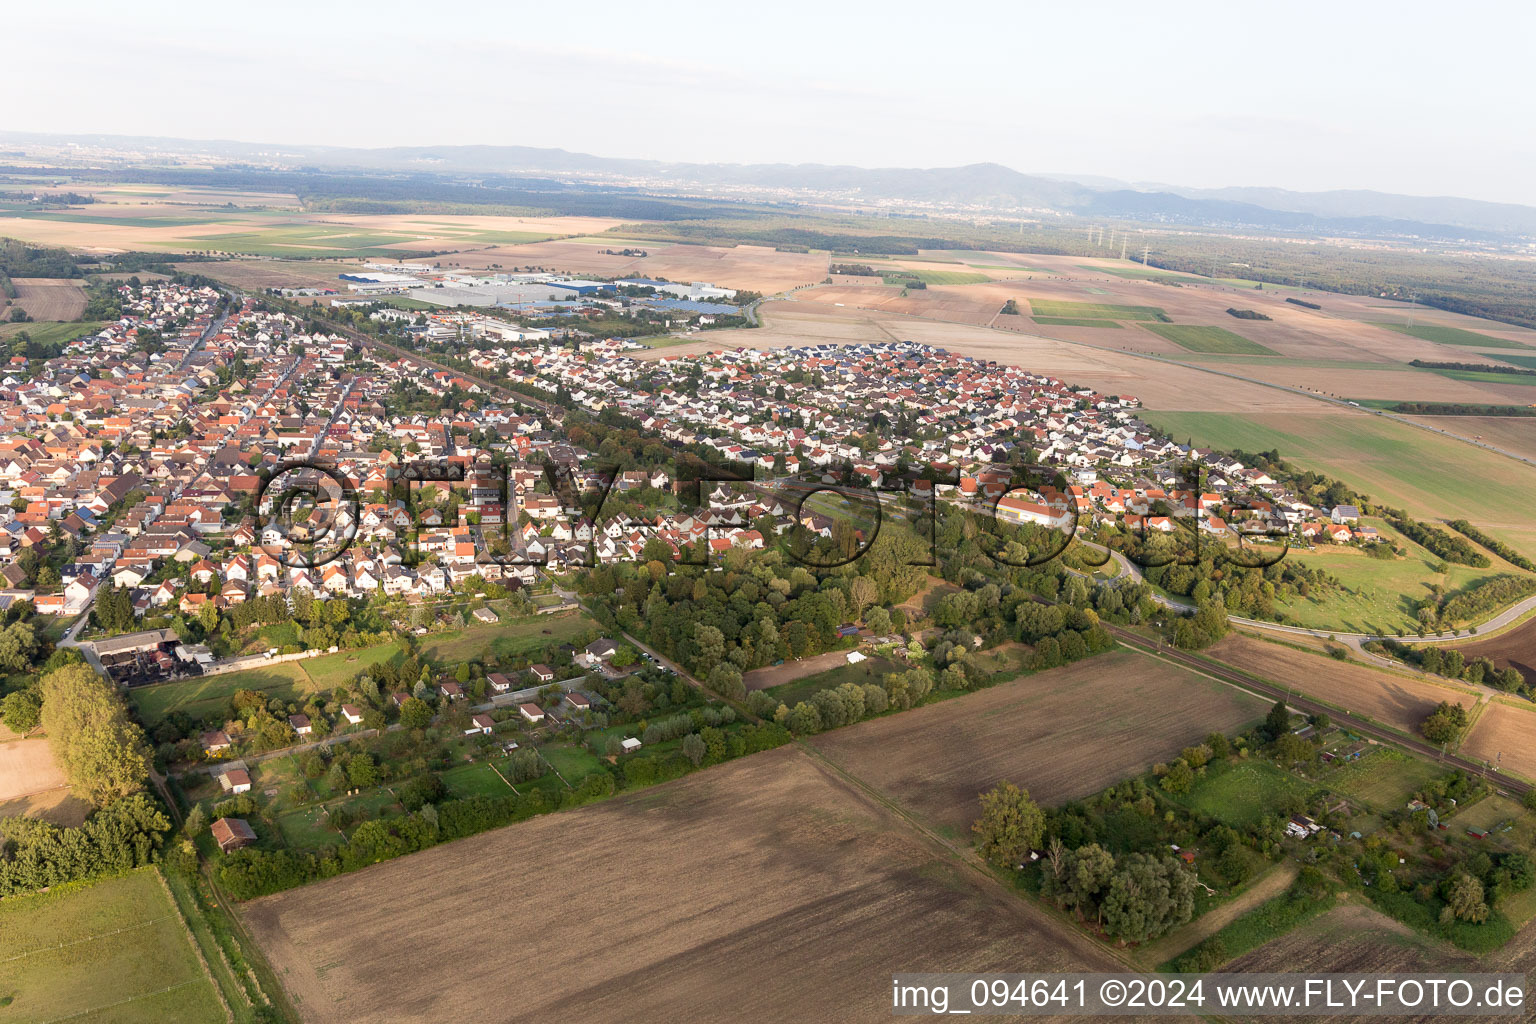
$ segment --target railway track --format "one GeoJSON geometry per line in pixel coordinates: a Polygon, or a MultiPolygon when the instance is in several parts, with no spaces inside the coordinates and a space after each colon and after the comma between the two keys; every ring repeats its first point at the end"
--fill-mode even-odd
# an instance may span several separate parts
{"type": "Polygon", "coordinates": [[[1534,787],[1488,768],[1487,764],[1444,753],[1432,744],[1399,734],[1360,717],[1223,665],[1161,644],[1109,623],[1103,623],[1109,632],[1124,645],[1174,662],[1248,691],[1277,700],[1283,700],[1289,706],[1306,712],[1327,714],[1335,723],[1346,726],[1354,732],[1455,767],[1494,783],[1502,790],[1522,796],[1534,787]]]}

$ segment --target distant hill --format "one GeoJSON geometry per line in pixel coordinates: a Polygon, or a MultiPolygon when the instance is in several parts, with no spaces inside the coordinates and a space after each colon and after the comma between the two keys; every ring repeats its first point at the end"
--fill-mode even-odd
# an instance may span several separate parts
{"type": "Polygon", "coordinates": [[[992,162],[945,168],[869,168],[815,164],[707,164],[612,158],[548,148],[472,145],[390,147],[374,149],[115,136],[59,136],[0,131],[0,145],[75,143],[139,151],[149,163],[167,154],[198,154],[256,166],[464,176],[547,177],[593,184],[645,181],[652,190],[761,189],[765,197],[786,193],[851,201],[927,204],[1001,214],[1027,212],[1229,227],[1251,227],[1301,233],[1417,236],[1442,239],[1504,239],[1536,235],[1536,207],[1445,197],[1417,197],[1358,190],[1305,193],[1273,188],[1196,189],[1177,186],[1129,186],[1104,178],[1025,174],[992,162]]]}

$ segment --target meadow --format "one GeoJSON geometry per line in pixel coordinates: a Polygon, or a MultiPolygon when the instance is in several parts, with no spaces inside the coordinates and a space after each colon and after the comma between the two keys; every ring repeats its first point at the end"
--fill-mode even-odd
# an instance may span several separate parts
{"type": "Polygon", "coordinates": [[[423,656],[434,663],[453,664],[464,661],[494,659],[515,659],[550,644],[567,642],[589,630],[597,630],[599,625],[582,611],[541,616],[489,624],[475,623],[460,630],[435,633],[423,638],[420,649],[423,656]]]}
{"type": "Polygon", "coordinates": [[[298,662],[288,662],[242,671],[133,688],[128,693],[129,702],[136,709],[139,719],[151,729],[173,711],[182,711],[195,719],[229,714],[229,699],[240,689],[260,690],[287,702],[297,702],[313,690],[312,682],[298,662]]]}
{"type": "Polygon", "coordinates": [[[1122,325],[1118,321],[1082,318],[1039,316],[1035,316],[1031,318],[1037,325],[1054,326],[1096,327],[1104,328],[1121,329],[1122,325]]]}
{"type": "Polygon", "coordinates": [[[0,1022],[84,1021],[117,1024],[162,1024],[223,1024],[227,1011],[188,935],[187,926],[153,868],[141,870],[86,886],[0,901],[0,1022]]]}

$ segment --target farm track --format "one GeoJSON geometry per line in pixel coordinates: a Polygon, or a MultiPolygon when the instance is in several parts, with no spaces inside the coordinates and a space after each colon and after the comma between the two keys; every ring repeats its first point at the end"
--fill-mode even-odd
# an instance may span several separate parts
{"type": "MultiPolygon", "coordinates": [[[[1431,744],[1391,731],[1348,712],[1303,696],[1225,665],[1157,644],[1120,627],[1106,624],[1106,628],[1122,643],[1153,656],[1178,663],[1185,667],[1230,684],[1285,703],[1289,706],[1311,713],[1327,714],[1336,724],[1346,725],[1354,732],[1486,778],[1488,773],[1485,765],[1450,754],[1444,754],[1431,744]]],[[[1534,787],[1504,775],[1497,775],[1499,787],[1522,796],[1534,787]]]]}

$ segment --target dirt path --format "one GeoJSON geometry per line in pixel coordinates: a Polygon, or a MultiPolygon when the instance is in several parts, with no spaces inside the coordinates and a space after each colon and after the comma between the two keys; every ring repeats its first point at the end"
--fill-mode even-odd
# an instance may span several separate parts
{"type": "Polygon", "coordinates": [[[1291,886],[1299,870],[1296,862],[1287,860],[1235,899],[1205,914],[1188,925],[1139,950],[1139,957],[1149,969],[1185,952],[1216,933],[1245,913],[1278,896],[1291,886]]]}
{"type": "Polygon", "coordinates": [[[793,681],[847,664],[847,651],[839,650],[778,665],[754,669],[742,676],[747,691],[762,690],[793,681]]]}

